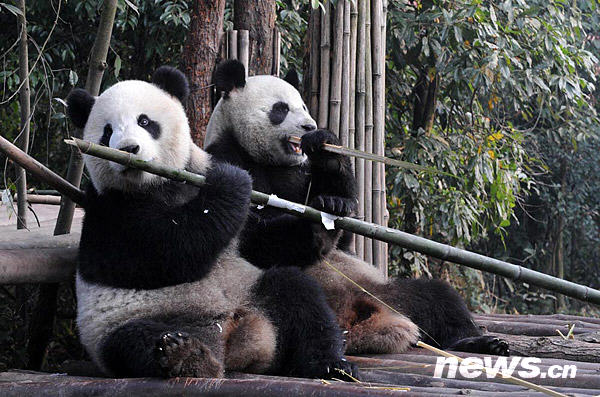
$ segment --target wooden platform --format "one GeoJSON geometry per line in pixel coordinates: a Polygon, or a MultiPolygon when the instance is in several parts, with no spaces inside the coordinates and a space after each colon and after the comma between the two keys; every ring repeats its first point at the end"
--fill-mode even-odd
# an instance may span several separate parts
{"type": "MultiPolygon", "coordinates": [[[[442,378],[433,376],[438,357],[424,349],[414,348],[403,354],[371,355],[347,358],[357,364],[361,370],[361,383],[302,379],[232,373],[225,379],[180,378],[164,380],[160,379],[112,379],[84,376],[75,373],[51,374],[18,370],[0,373],[0,396],[130,396],[134,395],[155,396],[377,396],[401,395],[406,396],[463,395],[468,394],[476,396],[540,396],[544,394],[482,374],[474,378],[465,377],[459,369],[453,379],[447,378],[448,366],[444,369],[442,378]]],[[[540,358],[539,369],[543,375],[553,366],[573,365],[576,369],[575,378],[553,378],[541,375],[527,380],[568,395],[592,396],[600,394],[600,319],[564,315],[532,316],[490,315],[476,315],[476,321],[493,333],[510,341],[513,356],[534,356],[540,358]],[[565,335],[574,323],[573,338],[565,339],[558,334],[557,329],[565,335]]],[[[482,357],[484,356],[458,352],[458,357],[482,357]]],[[[528,370],[519,363],[512,375],[517,375],[518,370],[528,370]]],[[[493,364],[497,357],[491,356],[493,364]]]]}

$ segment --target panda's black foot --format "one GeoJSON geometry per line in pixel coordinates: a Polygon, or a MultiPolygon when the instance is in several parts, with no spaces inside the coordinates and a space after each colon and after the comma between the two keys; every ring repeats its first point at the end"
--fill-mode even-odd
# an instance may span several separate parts
{"type": "Polygon", "coordinates": [[[162,371],[163,376],[168,377],[222,377],[224,373],[224,366],[214,355],[207,346],[198,339],[184,332],[170,331],[161,334],[156,342],[155,351],[158,363],[162,371]]]}
{"type": "Polygon", "coordinates": [[[334,215],[341,216],[348,216],[352,214],[356,211],[357,207],[357,201],[354,199],[325,195],[318,195],[309,202],[310,206],[318,210],[326,212],[334,215]]]}
{"type": "Polygon", "coordinates": [[[314,361],[302,368],[297,375],[306,378],[330,379],[334,378],[352,382],[359,378],[359,371],[355,364],[348,361],[344,358],[333,361],[328,360],[314,361]]]}
{"type": "Polygon", "coordinates": [[[465,352],[483,354],[490,354],[502,356],[509,356],[510,352],[508,342],[495,336],[485,335],[482,336],[465,338],[458,341],[447,349],[465,352]]]}

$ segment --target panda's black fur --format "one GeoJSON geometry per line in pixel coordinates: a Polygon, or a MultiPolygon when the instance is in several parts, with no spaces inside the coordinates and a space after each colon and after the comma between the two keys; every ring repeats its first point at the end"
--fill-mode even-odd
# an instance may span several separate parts
{"type": "MultiPolygon", "coordinates": [[[[440,280],[418,279],[397,279],[387,282],[370,269],[370,265],[347,253],[349,238],[341,238],[338,231],[328,231],[320,225],[312,224],[306,220],[268,208],[253,208],[240,237],[240,253],[252,263],[263,268],[275,264],[286,265],[291,263],[304,269],[321,283],[342,327],[349,329],[347,353],[389,353],[402,351],[417,340],[418,334],[415,324],[420,328],[420,340],[445,348],[481,353],[509,354],[506,342],[484,335],[473,320],[462,298],[449,284],[440,280]],[[388,309],[364,294],[329,267],[330,263],[338,266],[368,290],[396,308],[410,320],[388,309]]],[[[261,113],[257,105],[246,103],[247,108],[237,105],[235,114],[227,114],[223,107],[237,95],[242,103],[248,92],[251,80],[241,83],[244,77],[243,68],[231,66],[238,61],[228,61],[221,67],[230,72],[237,69],[238,75],[217,72],[217,76],[227,76],[228,81],[216,81],[217,85],[224,88],[225,94],[218,105],[209,124],[206,150],[214,157],[248,170],[252,176],[254,189],[266,193],[309,205],[332,214],[346,216],[352,214],[356,206],[356,190],[355,181],[348,158],[321,150],[323,143],[341,144],[336,136],[326,130],[303,131],[299,128],[289,134],[302,135],[301,147],[308,160],[299,164],[279,165],[264,161],[252,138],[266,133],[275,127],[265,119],[263,128],[243,129],[235,124],[241,113],[261,113]],[[222,120],[232,120],[226,125],[222,120]]],[[[282,94],[278,91],[288,90],[277,78],[260,80],[272,94],[272,103],[282,102],[282,94]]]]}
{"type": "Polygon", "coordinates": [[[236,238],[247,216],[252,181],[247,172],[229,164],[212,161],[208,155],[193,145],[181,103],[188,93],[186,77],[175,69],[162,67],[156,72],[152,84],[135,81],[120,82],[95,99],[81,90],[75,90],[67,99],[69,116],[78,127],[84,128],[84,139],[113,144],[120,149],[143,154],[149,150],[144,145],[158,146],[157,161],[205,174],[207,184],[197,187],[147,175],[136,170],[118,168],[104,160],[85,157],[92,183],[87,192],[84,207],[86,211],[80,245],[80,259],[77,272],[78,324],[82,342],[97,365],[108,374],[119,376],[175,376],[220,377],[226,369],[307,377],[345,377],[339,370],[356,374],[356,367],[344,359],[342,333],[319,285],[308,275],[293,267],[275,267],[261,272],[238,255],[236,238]]]}

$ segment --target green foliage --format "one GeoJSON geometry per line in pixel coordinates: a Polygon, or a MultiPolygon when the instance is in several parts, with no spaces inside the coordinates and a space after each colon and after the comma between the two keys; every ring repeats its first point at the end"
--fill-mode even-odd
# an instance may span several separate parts
{"type": "MultiPolygon", "coordinates": [[[[598,12],[593,3],[584,2],[507,0],[502,2],[475,0],[450,1],[444,0],[403,2],[391,0],[388,6],[387,112],[388,150],[405,160],[431,166],[458,175],[458,179],[400,171],[388,172],[392,227],[407,227],[414,218],[417,232],[438,240],[471,247],[491,240],[497,254],[514,245],[515,239],[511,233],[519,228],[521,209],[532,192],[537,196],[546,189],[548,178],[552,179],[557,157],[572,154],[575,161],[578,147],[597,142],[599,127],[593,97],[597,59],[590,49],[590,34],[597,28],[598,12]],[[424,86],[435,99],[432,126],[415,129],[416,109],[426,108],[430,97],[416,96],[424,86]],[[433,91],[436,79],[440,79],[437,91],[433,91]]],[[[428,264],[417,256],[405,257],[403,250],[393,249],[392,258],[397,272],[417,274],[428,264]]],[[[580,200],[568,201],[578,215],[591,204],[580,196],[580,200]]],[[[597,181],[585,185],[592,190],[598,189],[597,181]]],[[[558,201],[545,196],[546,204],[558,201]]]]}

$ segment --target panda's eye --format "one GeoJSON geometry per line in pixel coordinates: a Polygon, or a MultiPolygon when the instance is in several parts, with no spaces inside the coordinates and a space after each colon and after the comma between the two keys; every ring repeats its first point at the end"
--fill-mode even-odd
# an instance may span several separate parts
{"type": "Polygon", "coordinates": [[[148,117],[145,115],[143,114],[139,116],[137,122],[139,126],[144,127],[148,126],[148,125],[150,121],[148,117]]]}
{"type": "Polygon", "coordinates": [[[101,146],[102,145],[105,146],[109,146],[110,139],[113,133],[113,129],[110,123],[105,125],[103,132],[103,134],[99,142],[101,146]]]}
{"type": "Polygon", "coordinates": [[[278,125],[282,123],[286,118],[289,111],[289,107],[287,103],[283,102],[276,102],[272,107],[269,113],[269,119],[273,125],[278,125]]]}

